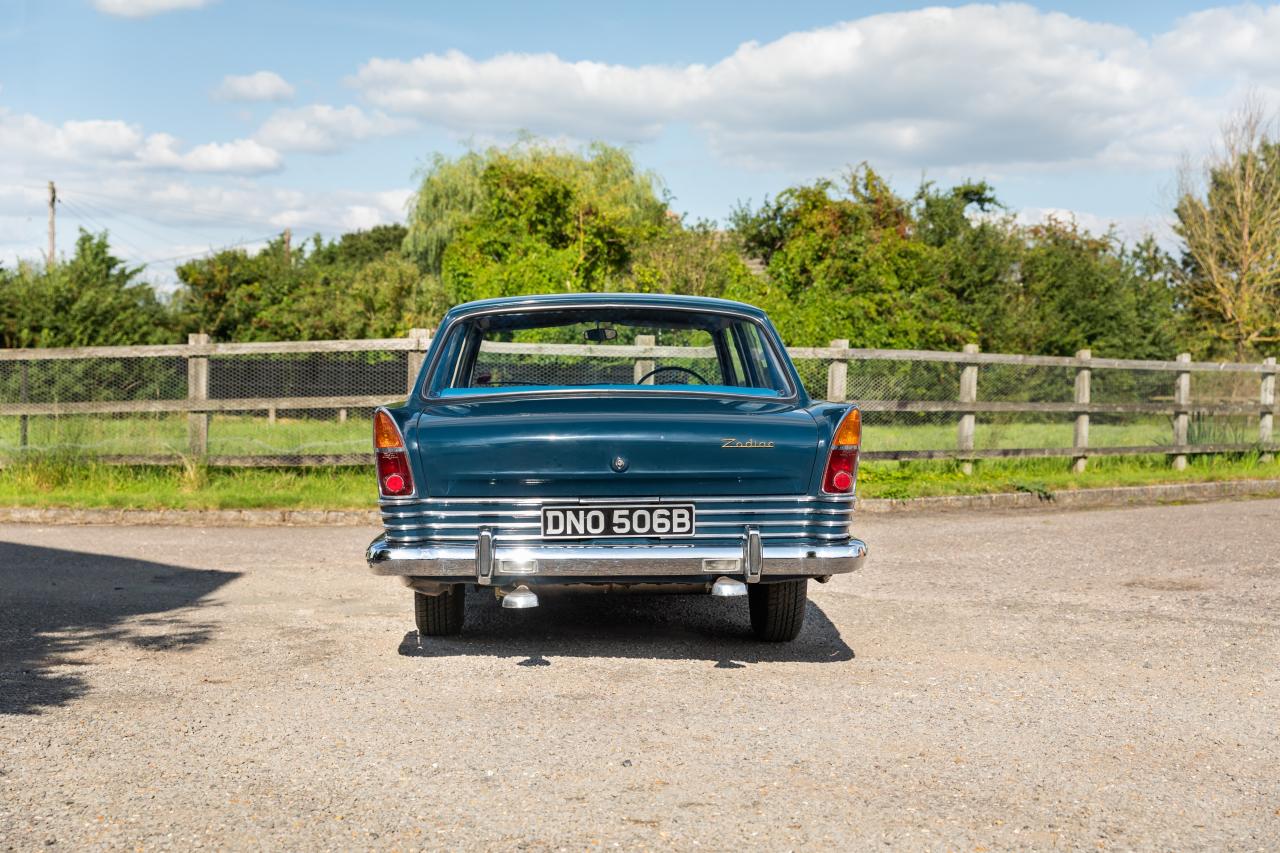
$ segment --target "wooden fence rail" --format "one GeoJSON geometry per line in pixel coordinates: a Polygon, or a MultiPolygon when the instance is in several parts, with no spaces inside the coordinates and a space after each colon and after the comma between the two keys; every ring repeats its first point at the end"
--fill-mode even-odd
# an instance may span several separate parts
{"type": "MultiPolygon", "coordinates": [[[[826,399],[842,402],[848,395],[849,379],[863,366],[877,362],[955,365],[959,375],[951,399],[856,399],[863,412],[955,415],[955,448],[867,450],[865,459],[959,459],[967,468],[976,458],[1057,457],[1070,459],[1075,470],[1082,472],[1091,456],[1165,453],[1175,467],[1184,467],[1191,455],[1258,451],[1270,458],[1277,450],[1274,433],[1277,363],[1273,357],[1260,363],[1194,362],[1186,352],[1172,361],[1095,358],[1087,348],[1070,357],[983,353],[971,345],[958,352],[853,348],[842,338],[825,347],[789,348],[793,360],[826,364],[826,399]],[[1058,414],[1074,420],[1070,447],[985,448],[977,446],[978,414],[1021,414],[1041,416],[1058,414]],[[1064,368],[1074,377],[1071,399],[1047,401],[983,400],[983,367],[1064,368]],[[1172,418],[1168,445],[1091,446],[1091,418],[1095,415],[1152,415],[1172,418]],[[1140,371],[1170,374],[1166,393],[1145,401],[1093,402],[1099,372],[1140,371]],[[1190,441],[1192,416],[1257,418],[1257,443],[1197,443],[1190,441]],[[1197,404],[1192,395],[1192,375],[1257,376],[1257,395],[1197,404]]],[[[213,343],[205,335],[191,335],[185,345],[0,350],[0,363],[17,362],[20,389],[17,402],[0,402],[0,415],[19,418],[19,447],[28,447],[30,417],[183,413],[187,414],[187,454],[221,465],[240,466],[364,464],[369,458],[366,453],[209,455],[210,414],[242,412],[263,413],[273,425],[279,411],[333,409],[343,421],[348,410],[370,408],[403,400],[403,393],[273,397],[219,398],[210,397],[210,372],[217,359],[246,356],[406,352],[405,392],[413,387],[430,345],[430,331],[414,328],[406,338],[289,342],[213,343]],[[30,368],[42,362],[175,358],[186,360],[186,398],[76,401],[37,401],[30,368]]],[[[632,345],[490,343],[485,348],[493,353],[634,359],[637,378],[650,371],[658,358],[713,358],[713,348],[655,345],[653,337],[641,337],[632,345]]],[[[182,457],[171,454],[102,454],[93,457],[106,462],[167,464],[182,457]]]]}

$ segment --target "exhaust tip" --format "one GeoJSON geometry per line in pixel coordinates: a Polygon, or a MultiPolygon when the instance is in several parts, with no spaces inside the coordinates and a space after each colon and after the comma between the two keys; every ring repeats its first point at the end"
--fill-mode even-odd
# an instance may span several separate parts
{"type": "Polygon", "coordinates": [[[743,596],[747,594],[747,586],[741,581],[725,577],[720,577],[713,584],[711,590],[711,595],[715,597],[732,597],[743,596]]]}
{"type": "Polygon", "coordinates": [[[539,605],[538,596],[525,585],[521,585],[503,594],[500,605],[505,609],[523,609],[534,608],[539,605]]]}

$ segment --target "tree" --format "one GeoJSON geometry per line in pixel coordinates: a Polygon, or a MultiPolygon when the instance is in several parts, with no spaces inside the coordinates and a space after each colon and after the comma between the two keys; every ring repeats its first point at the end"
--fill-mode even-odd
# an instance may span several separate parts
{"type": "Polygon", "coordinates": [[[1181,176],[1175,230],[1183,242],[1184,283],[1182,292],[1192,326],[1204,335],[1206,352],[1224,351],[1243,361],[1264,347],[1273,349],[1280,340],[1280,143],[1275,140],[1272,127],[1257,104],[1249,103],[1224,126],[1220,146],[1207,157],[1198,173],[1186,168],[1181,176]]]}
{"type": "Polygon", "coordinates": [[[764,280],[728,288],[727,295],[756,302],[770,311],[790,344],[821,345],[834,338],[848,338],[860,347],[953,348],[972,341],[991,351],[1069,354],[1088,346],[1099,355],[1122,357],[1167,357],[1173,353],[1174,302],[1169,284],[1169,259],[1150,240],[1129,251],[1114,234],[1092,235],[1072,221],[1053,220],[1029,227],[1007,214],[986,182],[967,181],[948,189],[925,182],[910,201],[900,197],[865,163],[849,175],[843,187],[829,181],[790,188],[756,210],[738,208],[732,221],[744,252],[766,264],[764,280]]]}
{"type": "Polygon", "coordinates": [[[606,290],[624,287],[635,250],[662,234],[667,221],[666,200],[655,176],[640,171],[624,150],[598,143],[580,151],[569,151],[528,138],[509,147],[472,151],[456,159],[437,157],[424,174],[410,214],[405,250],[429,276],[439,276],[450,302],[493,296],[554,291],[606,290]]]}
{"type": "Polygon", "coordinates": [[[829,180],[788,189],[756,211],[740,207],[732,219],[745,251],[766,263],[766,280],[732,290],[726,295],[757,303],[770,312],[789,344],[822,345],[832,338],[850,338],[859,346],[924,348],[949,346],[962,340],[964,329],[956,323],[955,301],[943,285],[943,252],[916,238],[916,224],[910,204],[895,194],[881,176],[865,164],[850,173],[840,187],[829,180]]]}
{"type": "MultiPolygon", "coordinates": [[[[180,284],[173,303],[183,332],[204,332],[216,341],[272,340],[271,328],[265,328],[259,317],[264,311],[289,299],[297,283],[296,266],[285,264],[282,242],[277,240],[255,254],[242,249],[223,250],[210,257],[189,261],[176,269],[180,284]]],[[[296,258],[292,263],[300,265],[304,259],[296,258]]]]}
{"type": "Polygon", "coordinates": [[[177,271],[182,284],[173,301],[178,323],[183,331],[203,331],[220,341],[257,340],[300,340],[397,336],[413,327],[435,324],[448,308],[436,277],[427,276],[400,251],[407,231],[402,225],[382,225],[366,231],[349,232],[330,242],[317,237],[295,249],[286,263],[281,240],[273,241],[260,251],[229,250],[181,265],[177,271]]]}
{"type": "Polygon", "coordinates": [[[714,297],[721,297],[731,290],[739,291],[752,285],[753,279],[730,235],[716,229],[712,222],[700,222],[688,227],[682,221],[671,218],[657,236],[636,248],[626,289],[649,293],[667,293],[714,297]]]}
{"type": "Polygon", "coordinates": [[[1101,356],[1137,358],[1170,358],[1175,348],[1172,289],[1154,274],[1166,260],[1150,238],[1131,253],[1112,232],[1099,236],[1088,233],[1074,221],[1050,218],[1047,222],[1022,229],[1024,245],[1018,263],[1018,279],[1032,310],[1023,312],[1022,336],[1006,342],[1013,351],[1069,356],[1086,347],[1101,356]]]}
{"type": "Polygon", "coordinates": [[[173,340],[174,334],[165,309],[150,286],[138,280],[142,268],[130,267],[111,253],[107,233],[92,234],[81,229],[72,258],[54,266],[38,267],[26,264],[11,272],[0,270],[0,347],[84,346],[159,343],[173,340]]]}

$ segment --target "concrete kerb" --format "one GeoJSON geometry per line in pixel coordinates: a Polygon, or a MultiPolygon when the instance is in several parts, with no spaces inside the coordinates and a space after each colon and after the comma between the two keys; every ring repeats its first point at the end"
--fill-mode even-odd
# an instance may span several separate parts
{"type": "MultiPolygon", "coordinates": [[[[859,499],[858,512],[877,514],[920,512],[1082,509],[1139,506],[1249,498],[1280,497],[1280,480],[1272,479],[1067,490],[1044,495],[1033,493],[1009,493],[894,499],[859,499]]],[[[376,510],[151,510],[0,507],[0,523],[6,524],[237,527],[309,526],[380,526],[380,516],[376,510]]]]}

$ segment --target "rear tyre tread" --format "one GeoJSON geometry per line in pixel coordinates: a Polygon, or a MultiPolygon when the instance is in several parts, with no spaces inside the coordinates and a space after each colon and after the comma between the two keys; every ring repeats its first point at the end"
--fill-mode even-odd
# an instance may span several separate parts
{"type": "Polygon", "coordinates": [[[415,620],[419,636],[447,636],[460,634],[463,626],[465,611],[465,584],[453,584],[447,592],[436,595],[428,595],[418,592],[414,592],[415,608],[415,620]]]}
{"type": "Polygon", "coordinates": [[[769,642],[787,642],[795,639],[802,629],[807,605],[807,578],[773,583],[756,583],[748,587],[749,606],[752,627],[757,639],[769,642]]]}

